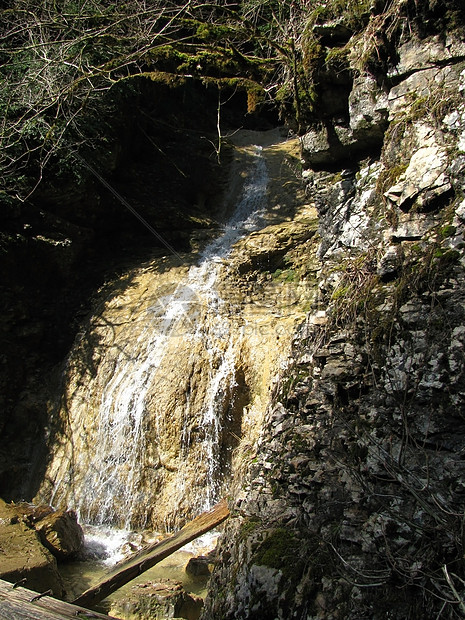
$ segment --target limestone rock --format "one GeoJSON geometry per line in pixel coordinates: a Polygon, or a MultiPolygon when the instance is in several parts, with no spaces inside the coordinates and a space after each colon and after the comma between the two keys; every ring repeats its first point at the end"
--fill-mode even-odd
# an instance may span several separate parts
{"type": "Polygon", "coordinates": [[[465,222],[465,200],[461,200],[463,201],[457,207],[455,212],[457,217],[461,222],[465,222]]]}
{"type": "Polygon", "coordinates": [[[403,113],[408,114],[408,109],[416,100],[431,97],[431,101],[438,102],[447,98],[451,92],[458,90],[460,82],[460,74],[464,67],[464,63],[460,63],[456,66],[434,67],[419,71],[412,74],[391,89],[388,96],[389,112],[389,120],[393,120],[398,114],[403,113]]]}
{"type": "Polygon", "coordinates": [[[311,167],[328,166],[347,159],[354,155],[369,151],[380,146],[387,126],[388,106],[388,99],[386,94],[377,84],[375,78],[366,75],[356,77],[348,98],[349,122],[337,118],[329,119],[309,129],[302,139],[302,153],[305,160],[311,167]]]}
{"type": "MultiPolygon", "coordinates": [[[[319,298],[304,327],[296,336],[292,357],[267,411],[258,446],[218,552],[219,558],[211,577],[204,618],[291,618],[401,618],[443,614],[444,604],[428,593],[435,567],[462,560],[461,518],[465,505],[463,446],[465,394],[465,247],[465,205],[462,194],[465,178],[463,92],[463,43],[454,48],[443,36],[411,41],[400,52],[397,75],[392,71],[384,83],[390,91],[388,100],[375,79],[355,74],[349,102],[350,127],[334,118],[309,129],[302,139],[304,160],[316,169],[304,173],[308,199],[318,207],[321,269],[318,273],[319,298]],[[384,135],[380,157],[359,161],[351,167],[337,157],[357,154],[357,140],[385,125],[388,103],[390,128],[384,135]],[[401,600],[393,583],[400,579],[410,594],[401,600]],[[324,325],[313,319],[323,307],[324,325]],[[272,546],[271,527],[281,534],[272,546]]],[[[453,605],[446,604],[448,616],[454,616],[453,605]]]]}
{"type": "Polygon", "coordinates": [[[54,595],[59,598],[63,596],[64,590],[55,559],[41,543],[38,533],[30,528],[18,518],[16,507],[7,504],[0,499],[0,578],[14,583],[22,579],[26,580],[24,585],[29,588],[38,592],[42,592],[51,589],[54,595]]]}
{"type": "Polygon", "coordinates": [[[385,196],[403,210],[409,210],[414,203],[423,209],[432,201],[451,190],[451,184],[447,174],[448,159],[445,151],[435,143],[420,148],[413,154],[406,170],[399,178],[398,182],[385,192],[385,196]]]}
{"type": "Polygon", "coordinates": [[[301,139],[302,149],[303,156],[310,166],[325,164],[331,161],[331,146],[329,141],[327,129],[322,125],[310,129],[301,139]]]}
{"type": "Polygon", "coordinates": [[[398,47],[398,55],[399,59],[391,76],[403,76],[426,69],[435,67],[453,59],[459,59],[465,57],[465,43],[455,38],[450,37],[446,41],[438,35],[421,42],[413,39],[406,41],[398,47]]]}
{"type": "Polygon", "coordinates": [[[35,529],[39,532],[44,545],[59,559],[65,559],[76,554],[81,550],[84,540],[84,535],[81,527],[78,523],[76,513],[72,511],[58,510],[40,520],[35,529]]]}
{"type": "Polygon", "coordinates": [[[417,241],[421,239],[437,224],[433,218],[425,217],[419,217],[418,214],[407,214],[408,216],[404,218],[399,218],[399,222],[397,226],[389,231],[390,238],[393,242],[398,243],[404,241],[417,241]]]}
{"type": "Polygon", "coordinates": [[[133,586],[129,595],[113,604],[110,613],[124,620],[164,620],[168,618],[183,618],[187,620],[198,620],[203,604],[203,600],[197,596],[186,592],[180,582],[168,579],[164,579],[157,582],[147,582],[133,586]]]}
{"type": "Polygon", "coordinates": [[[381,144],[387,124],[388,108],[388,99],[387,95],[378,85],[375,79],[369,75],[360,75],[355,78],[352,90],[349,96],[350,127],[356,140],[364,143],[366,149],[381,144]]]}

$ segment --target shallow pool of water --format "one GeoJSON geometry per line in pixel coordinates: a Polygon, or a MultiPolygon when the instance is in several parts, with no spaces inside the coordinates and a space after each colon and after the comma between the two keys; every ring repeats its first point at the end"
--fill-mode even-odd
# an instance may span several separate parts
{"type": "MultiPolygon", "coordinates": [[[[78,597],[82,592],[98,583],[106,573],[114,569],[117,562],[157,539],[157,535],[128,532],[106,528],[84,527],[85,537],[85,546],[83,559],[77,560],[60,565],[59,570],[64,582],[66,593],[66,599],[70,601],[78,597]]],[[[127,596],[133,585],[150,581],[157,582],[163,579],[172,579],[182,583],[186,591],[205,598],[208,576],[193,576],[184,571],[189,559],[207,554],[215,548],[219,536],[219,532],[210,532],[185,546],[118,590],[95,608],[103,612],[107,612],[112,600],[119,600],[127,596]]]]}

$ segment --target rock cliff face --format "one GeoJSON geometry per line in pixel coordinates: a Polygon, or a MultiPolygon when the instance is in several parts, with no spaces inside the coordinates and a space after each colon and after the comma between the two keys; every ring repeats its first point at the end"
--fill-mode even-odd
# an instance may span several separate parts
{"type": "MultiPolygon", "coordinates": [[[[271,383],[288,351],[295,325],[305,317],[305,307],[313,295],[305,278],[301,281],[303,247],[313,258],[316,250],[317,213],[307,203],[301,182],[295,173],[299,152],[297,139],[269,144],[279,138],[279,132],[245,132],[236,134],[235,156],[231,166],[231,183],[224,209],[226,213],[236,206],[247,211],[244,231],[240,222],[244,215],[230,215],[232,223],[220,237],[206,245],[198,239],[202,252],[155,260],[126,274],[101,292],[95,312],[78,338],[64,373],[64,390],[51,421],[54,432],[50,438],[51,458],[38,496],[56,506],[70,506],[77,510],[83,522],[94,522],[130,527],[174,528],[209,507],[224,493],[239,456],[254,445],[262,421],[271,383]]],[[[308,257],[305,272],[312,272],[308,257]]]]}
{"type": "MultiPolygon", "coordinates": [[[[413,0],[334,2],[322,3],[295,38],[300,43],[301,65],[294,82],[295,108],[284,110],[300,138],[279,146],[266,146],[271,175],[270,210],[263,227],[237,242],[216,272],[216,297],[209,297],[208,282],[199,290],[209,299],[187,317],[196,328],[217,329],[203,309],[213,300],[228,319],[228,337],[221,341],[171,338],[163,380],[144,383],[152,429],[137,427],[147,441],[132,459],[141,476],[136,485],[147,497],[130,497],[131,503],[145,506],[130,524],[175,525],[189,514],[195,493],[178,503],[175,495],[187,475],[195,492],[210,473],[207,466],[198,467],[204,423],[215,424],[198,416],[205,396],[219,403],[224,422],[211,446],[224,447],[217,465],[223,476],[236,475],[229,487],[232,514],[223,538],[204,613],[205,620],[441,618],[461,617],[465,608],[463,553],[465,401],[465,98],[464,12],[460,0],[417,2],[413,0]],[[293,338],[291,353],[270,396],[270,380],[293,338]],[[218,374],[226,353],[234,358],[234,373],[218,374]],[[216,393],[206,383],[206,374],[218,377],[216,393]],[[185,411],[194,414],[186,426],[185,411]]],[[[181,268],[159,257],[124,273],[124,277],[105,289],[68,362],[64,397],[48,418],[43,378],[68,348],[73,331],[70,327],[54,352],[53,330],[44,327],[56,311],[48,300],[36,321],[30,290],[46,291],[39,261],[46,255],[60,276],[58,301],[72,290],[82,242],[89,275],[100,240],[112,238],[85,228],[88,211],[79,201],[68,204],[69,222],[53,237],[56,220],[40,209],[51,197],[43,193],[25,230],[17,231],[15,205],[9,213],[19,250],[8,254],[9,275],[4,280],[7,301],[14,310],[13,330],[21,346],[9,356],[15,363],[2,376],[7,400],[2,421],[5,441],[0,471],[10,493],[30,464],[37,432],[50,422],[50,456],[41,493],[70,505],[85,501],[95,515],[82,483],[88,471],[99,469],[92,459],[100,444],[88,444],[88,430],[98,431],[97,409],[108,385],[137,375],[133,367],[120,375],[121,365],[147,350],[149,325],[164,318],[165,300],[185,277],[194,253],[206,245],[222,212],[216,201],[223,183],[210,184],[219,168],[205,157],[187,177],[174,154],[184,143],[184,130],[169,151],[148,160],[144,154],[123,180],[139,207],[150,202],[149,188],[157,186],[163,199],[149,210],[182,257],[181,268]],[[39,249],[30,270],[24,290],[16,285],[15,259],[27,245],[39,249]],[[6,447],[12,438],[22,446],[13,468],[6,447]],[[183,178],[181,195],[170,195],[173,170],[183,178]],[[41,354],[21,365],[31,349],[41,354]],[[42,373],[28,373],[42,364],[42,373]]],[[[103,464],[132,475],[125,453],[132,439],[123,429],[123,452],[103,464]]],[[[173,101],[166,91],[150,114],[167,114],[176,127],[178,115],[166,113],[173,101]]],[[[94,201],[97,232],[108,222],[98,196],[94,201]]],[[[181,160],[190,166],[202,141],[198,137],[181,160]]],[[[156,134],[162,144],[172,141],[172,127],[156,134]]],[[[134,247],[134,239],[122,233],[113,243],[134,247]]],[[[77,310],[73,297],[62,324],[77,310]]],[[[110,418],[107,441],[115,437],[116,425],[110,418]]],[[[176,111],[183,109],[183,92],[177,91],[176,111]]],[[[216,100],[209,103],[209,118],[216,118],[216,100]]],[[[2,327],[8,333],[10,315],[4,314],[2,327]]],[[[116,170],[112,152],[106,169],[116,170]]],[[[115,154],[121,168],[129,158],[115,154]]]]}
{"type": "MultiPolygon", "coordinates": [[[[68,353],[80,325],[90,311],[92,295],[105,281],[117,277],[142,257],[164,254],[167,249],[76,159],[71,168],[45,170],[43,182],[25,203],[1,194],[0,275],[1,305],[0,334],[2,355],[0,359],[0,432],[3,438],[0,453],[0,491],[6,500],[31,499],[43,475],[47,451],[46,439],[50,414],[48,402],[60,388],[60,366],[68,353]]],[[[102,118],[100,137],[105,146],[98,149],[97,161],[89,160],[103,177],[179,252],[190,251],[190,238],[216,226],[218,197],[222,194],[224,179],[208,138],[215,134],[216,102],[205,96],[205,90],[192,88],[187,94],[164,86],[144,83],[131,99],[120,104],[112,118],[102,118]],[[190,96],[190,117],[183,113],[185,96],[190,96]],[[150,118],[164,118],[163,123],[153,123],[150,118]]]]}
{"type": "MultiPolygon", "coordinates": [[[[414,22],[404,3],[397,3],[398,15],[373,13],[362,33],[348,39],[349,60],[345,67],[345,90],[333,112],[327,105],[324,118],[317,119],[301,140],[307,198],[318,210],[320,225],[318,296],[295,338],[290,368],[284,373],[268,407],[257,451],[232,501],[233,516],[226,529],[203,618],[287,619],[460,617],[464,610],[463,551],[465,398],[464,253],[465,43],[460,32],[438,33],[431,13],[414,22]],[[360,69],[361,46],[370,46],[370,37],[375,37],[379,61],[376,70],[360,69]]],[[[334,50],[340,23],[315,25],[320,44],[334,50]]]]}

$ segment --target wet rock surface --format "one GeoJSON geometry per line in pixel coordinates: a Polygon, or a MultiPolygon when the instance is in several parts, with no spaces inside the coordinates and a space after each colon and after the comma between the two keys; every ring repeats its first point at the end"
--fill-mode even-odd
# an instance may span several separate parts
{"type": "Polygon", "coordinates": [[[204,601],[198,596],[186,592],[181,583],[174,580],[166,579],[159,582],[146,582],[132,587],[131,594],[111,607],[110,614],[125,620],[164,620],[170,618],[182,618],[188,620],[198,620],[204,601]]]}
{"type": "MultiPolygon", "coordinates": [[[[47,456],[46,442],[50,400],[60,387],[62,365],[81,325],[92,308],[91,299],[100,286],[150,256],[166,254],[166,248],[105,188],[75,161],[71,171],[56,170],[46,173],[36,192],[24,202],[1,193],[0,348],[0,431],[3,435],[0,450],[0,484],[3,496],[9,500],[32,499],[41,481],[47,456]]],[[[178,252],[190,251],[190,237],[216,228],[221,215],[217,211],[224,180],[221,169],[211,154],[211,145],[204,137],[217,130],[207,111],[209,103],[201,93],[192,97],[187,115],[181,93],[152,86],[154,92],[136,95],[138,103],[117,111],[104,125],[111,135],[94,163],[99,172],[162,236],[178,252]],[[142,109],[145,104],[156,107],[166,120],[174,114],[177,132],[160,125],[156,130],[144,126],[142,109]],[[179,111],[188,126],[196,125],[195,135],[179,125],[179,111]],[[165,144],[162,152],[154,145],[165,144]]],[[[228,158],[226,146],[223,154],[225,162],[228,158]]]]}
{"type": "MultiPolygon", "coordinates": [[[[101,521],[127,527],[151,526],[160,530],[179,526],[221,495],[244,450],[250,450],[256,439],[272,379],[289,347],[295,324],[304,318],[311,281],[306,275],[313,274],[311,260],[318,244],[316,210],[309,206],[294,168],[298,159],[298,140],[283,140],[278,132],[265,133],[237,134],[237,158],[232,163],[232,182],[245,177],[244,171],[260,163],[267,169],[266,204],[260,206],[254,231],[242,238],[237,238],[225,257],[218,256],[209,266],[198,256],[184,255],[180,266],[176,257],[155,260],[131,272],[103,291],[99,308],[81,334],[68,361],[63,399],[57,405],[54,421],[53,453],[39,497],[60,506],[74,505],[85,521],[101,521]],[[259,158],[253,143],[265,141],[259,158]]],[[[233,202],[241,198],[241,189],[234,186],[228,201],[233,202]]]]}

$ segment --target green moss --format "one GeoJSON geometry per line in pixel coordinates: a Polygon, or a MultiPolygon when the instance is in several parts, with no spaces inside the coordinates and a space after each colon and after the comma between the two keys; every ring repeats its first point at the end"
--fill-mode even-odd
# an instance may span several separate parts
{"type": "Polygon", "coordinates": [[[438,248],[434,251],[433,258],[437,259],[437,263],[438,267],[443,269],[450,265],[454,264],[459,260],[460,256],[460,252],[456,250],[438,248]]]}
{"type": "Polygon", "coordinates": [[[252,561],[256,564],[276,569],[281,571],[285,577],[289,577],[294,574],[296,562],[298,555],[299,542],[292,531],[285,528],[277,528],[271,532],[259,546],[254,555],[252,561]]]}
{"type": "Polygon", "coordinates": [[[240,73],[240,67],[237,60],[235,59],[230,51],[220,49],[215,51],[203,50],[194,55],[185,55],[184,61],[177,66],[177,71],[188,73],[197,73],[200,71],[204,74],[208,74],[214,72],[219,72],[223,74],[235,74],[240,73]]]}
{"type": "Polygon", "coordinates": [[[298,274],[295,269],[291,268],[285,269],[277,268],[271,275],[273,281],[280,282],[297,282],[299,278],[298,274]]]}
{"type": "Polygon", "coordinates": [[[233,29],[225,25],[206,22],[197,22],[196,37],[201,40],[211,42],[224,42],[224,40],[231,36],[237,36],[237,28],[233,29]]]}
{"type": "Polygon", "coordinates": [[[175,73],[160,71],[152,71],[150,72],[146,72],[133,76],[129,76],[124,80],[136,80],[140,78],[149,79],[154,82],[168,86],[174,88],[186,84],[188,78],[182,75],[178,75],[175,73]]]}
{"type": "Polygon", "coordinates": [[[242,540],[246,540],[257,528],[260,522],[257,518],[251,517],[244,520],[241,524],[239,532],[239,538],[242,540]]]}
{"type": "Polygon", "coordinates": [[[455,235],[456,233],[456,227],[450,224],[448,224],[443,227],[440,231],[440,236],[443,238],[447,238],[455,235]]]}
{"type": "Polygon", "coordinates": [[[302,68],[307,74],[311,75],[316,68],[324,63],[324,49],[312,32],[309,32],[304,35],[302,42],[302,68]]]}
{"type": "Polygon", "coordinates": [[[373,0],[329,0],[328,2],[320,3],[311,14],[309,18],[309,22],[312,26],[317,23],[322,23],[337,19],[348,28],[355,31],[364,27],[368,22],[373,3],[373,0]]]}
{"type": "Polygon", "coordinates": [[[334,73],[338,74],[349,69],[349,57],[350,47],[345,46],[341,48],[334,48],[330,49],[326,55],[325,64],[326,70],[334,73]]]}

